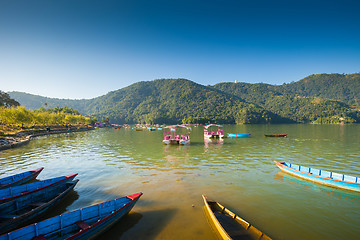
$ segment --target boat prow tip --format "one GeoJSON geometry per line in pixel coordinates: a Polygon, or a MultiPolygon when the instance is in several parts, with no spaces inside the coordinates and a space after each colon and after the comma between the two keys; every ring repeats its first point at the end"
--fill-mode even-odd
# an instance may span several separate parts
{"type": "Polygon", "coordinates": [[[136,199],[137,198],[138,198],[144,194],[141,192],[137,193],[131,195],[127,195],[126,197],[132,200],[136,199]]]}

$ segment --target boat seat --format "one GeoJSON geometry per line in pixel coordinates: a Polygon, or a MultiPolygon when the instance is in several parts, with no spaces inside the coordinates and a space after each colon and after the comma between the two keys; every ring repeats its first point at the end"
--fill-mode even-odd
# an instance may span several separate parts
{"type": "Polygon", "coordinates": [[[38,235],[40,236],[33,237],[32,240],[47,240],[44,235],[38,235]]]}
{"type": "Polygon", "coordinates": [[[76,221],[76,225],[82,230],[85,230],[89,228],[90,227],[86,222],[82,221],[78,221],[77,223],[76,221]]]}

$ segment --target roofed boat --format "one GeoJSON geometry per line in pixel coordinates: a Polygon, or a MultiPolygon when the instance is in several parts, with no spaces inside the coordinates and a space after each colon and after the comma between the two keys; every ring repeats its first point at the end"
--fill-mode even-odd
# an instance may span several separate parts
{"type": "Polygon", "coordinates": [[[204,137],[207,138],[223,138],[224,136],[223,130],[221,129],[222,125],[213,124],[209,124],[204,127],[204,137]]]}
{"type": "Polygon", "coordinates": [[[40,168],[38,169],[32,170],[17,174],[0,179],[0,189],[1,189],[13,186],[17,186],[25,183],[31,180],[36,178],[44,168],[40,168]]]}
{"type": "Polygon", "coordinates": [[[54,185],[58,184],[62,184],[73,180],[77,175],[78,174],[73,174],[71,175],[64,176],[43,180],[44,181],[35,182],[18,186],[2,189],[0,189],[0,204],[11,201],[18,198],[23,197],[29,194],[32,194],[38,191],[42,191],[47,188],[54,185]]]}
{"type": "Polygon", "coordinates": [[[186,126],[182,125],[175,125],[171,126],[163,127],[166,129],[170,129],[170,132],[164,132],[163,134],[164,136],[163,143],[169,145],[177,144],[184,145],[190,144],[190,135],[191,127],[186,126]]]}
{"type": "Polygon", "coordinates": [[[219,203],[214,201],[208,200],[206,196],[202,195],[205,205],[206,211],[210,217],[211,221],[220,235],[222,239],[230,240],[231,239],[248,239],[267,240],[271,240],[271,238],[243,219],[232,212],[228,209],[227,209],[219,203]]]}
{"type": "Polygon", "coordinates": [[[265,134],[265,137],[287,137],[287,134],[265,134]]]}
{"type": "Polygon", "coordinates": [[[357,177],[336,173],[323,170],[320,170],[313,168],[306,167],[298,165],[285,162],[274,161],[277,166],[283,171],[301,178],[304,179],[325,185],[354,191],[360,192],[360,179],[357,177]]]}
{"type": "Polygon", "coordinates": [[[59,202],[73,189],[79,180],[75,180],[59,185],[55,185],[47,188],[43,191],[39,191],[35,193],[27,195],[19,200],[16,199],[12,201],[0,204],[0,234],[7,232],[18,227],[40,215],[59,202]]]}
{"type": "Polygon", "coordinates": [[[248,138],[252,135],[250,134],[240,134],[232,133],[228,133],[228,138],[248,138]]]}
{"type": "Polygon", "coordinates": [[[111,227],[131,210],[143,193],[137,193],[128,196],[104,202],[87,207],[65,213],[55,217],[39,222],[0,236],[0,240],[6,240],[10,239],[15,240],[35,240],[58,239],[68,239],[66,240],[75,239],[77,240],[82,239],[93,239],[111,227]]]}

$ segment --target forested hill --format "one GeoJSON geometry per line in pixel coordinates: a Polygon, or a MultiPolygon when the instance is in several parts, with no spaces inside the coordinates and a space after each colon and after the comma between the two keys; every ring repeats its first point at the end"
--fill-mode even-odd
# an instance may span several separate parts
{"type": "Polygon", "coordinates": [[[51,98],[20,92],[15,91],[7,93],[9,94],[11,98],[16,99],[19,103],[27,108],[32,110],[41,108],[42,107],[50,108],[63,107],[68,106],[66,107],[72,108],[77,110],[82,114],[86,114],[85,108],[89,103],[90,100],[77,100],[65,99],[51,98]]]}
{"type": "Polygon", "coordinates": [[[260,83],[255,84],[245,83],[236,83],[236,85],[232,83],[220,83],[215,85],[214,88],[223,90],[228,93],[233,94],[251,102],[264,102],[264,100],[276,96],[286,94],[290,96],[311,97],[318,97],[324,99],[335,100],[343,102],[351,106],[356,106],[360,107],[360,73],[354,74],[317,74],[311,75],[297,82],[280,85],[272,85],[260,83]]]}
{"type": "Polygon", "coordinates": [[[311,75],[297,82],[289,84],[285,84],[280,86],[276,86],[276,90],[281,92],[307,97],[318,97],[326,99],[338,100],[351,105],[360,107],[360,72],[355,74],[317,74],[311,75]]]}
{"type": "Polygon", "coordinates": [[[360,114],[359,110],[343,102],[329,99],[336,99],[336,91],[343,91],[342,98],[356,106],[359,95],[354,94],[359,92],[359,74],[344,75],[338,74],[322,74],[320,75],[313,75],[298,82],[279,86],[264,84],[232,83],[220,83],[213,86],[204,86],[185,79],[163,79],[136,83],[129,86],[109,93],[100,97],[87,100],[73,100],[48,98],[10,91],[10,96],[28,108],[34,109],[46,106],[51,108],[67,106],[76,109],[82,114],[87,114],[102,119],[108,117],[113,123],[178,123],[184,119],[199,118],[207,119],[221,123],[278,123],[293,122],[306,123],[310,122],[321,123],[360,122],[360,114]],[[348,79],[342,87],[341,82],[343,78],[348,79]]]}
{"type": "Polygon", "coordinates": [[[313,122],[322,123],[336,123],[340,121],[351,122],[360,122],[360,113],[357,107],[350,107],[347,103],[352,103],[357,106],[359,96],[360,88],[360,74],[343,75],[339,74],[321,74],[317,75],[312,75],[298,82],[289,84],[285,84],[278,86],[266,84],[230,83],[219,83],[213,87],[224,92],[241,98],[248,102],[256,104],[269,111],[288,119],[301,123],[313,122]],[[346,103],[330,99],[345,99],[346,103]],[[344,81],[343,85],[340,83],[344,81]]]}
{"type": "Polygon", "coordinates": [[[87,107],[86,111],[93,116],[101,117],[106,116],[113,121],[121,123],[137,123],[141,122],[152,123],[179,123],[184,119],[189,117],[198,118],[204,118],[223,123],[262,123],[287,121],[272,113],[252,104],[247,103],[238,97],[228,95],[213,88],[200,85],[185,79],[161,79],[159,80],[136,83],[130,86],[107,94],[98,98],[93,99],[87,107]]]}

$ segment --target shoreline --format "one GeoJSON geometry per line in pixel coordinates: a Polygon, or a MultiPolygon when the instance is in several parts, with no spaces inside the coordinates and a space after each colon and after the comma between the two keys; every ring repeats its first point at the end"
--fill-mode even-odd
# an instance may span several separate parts
{"type": "Polygon", "coordinates": [[[93,130],[96,128],[92,127],[81,127],[79,128],[72,128],[70,132],[69,130],[65,128],[61,129],[57,129],[49,131],[45,130],[38,130],[22,131],[17,133],[10,137],[6,137],[2,139],[0,139],[0,151],[13,148],[19,147],[28,143],[29,143],[32,138],[40,136],[50,135],[55,134],[59,134],[71,132],[80,132],[93,130]]]}

